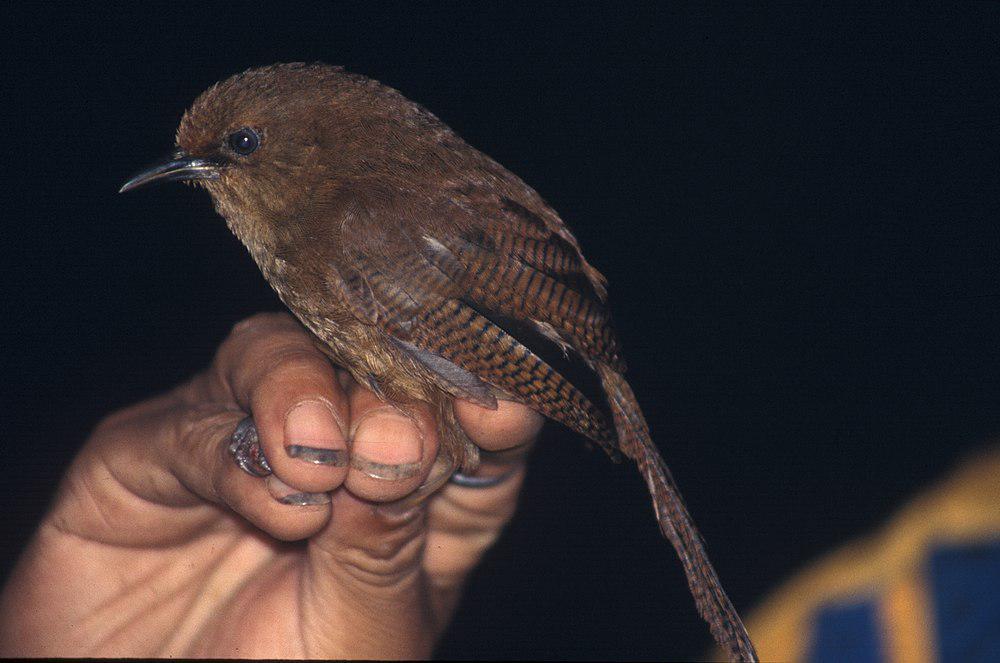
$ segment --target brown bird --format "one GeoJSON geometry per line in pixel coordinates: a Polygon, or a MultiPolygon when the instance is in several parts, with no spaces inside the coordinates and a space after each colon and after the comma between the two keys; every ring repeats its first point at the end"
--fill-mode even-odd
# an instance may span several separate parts
{"type": "Polygon", "coordinates": [[[750,638],[722,587],[668,469],[652,441],[645,419],[623,373],[626,367],[606,308],[606,279],[587,262],[569,228],[530,186],[464,141],[427,110],[376,81],[323,64],[279,64],[243,72],[205,91],[182,117],[173,155],[125,183],[122,192],[156,180],[185,180],[205,187],[233,233],[242,241],[277,294],[334,362],[388,401],[401,406],[425,402],[438,413],[443,453],[467,472],[478,463],[478,453],[456,422],[451,403],[455,396],[495,409],[497,397],[520,402],[590,438],[616,457],[619,452],[636,461],[650,491],[660,528],[678,552],[698,609],[715,638],[733,660],[757,660],[750,638]]]}

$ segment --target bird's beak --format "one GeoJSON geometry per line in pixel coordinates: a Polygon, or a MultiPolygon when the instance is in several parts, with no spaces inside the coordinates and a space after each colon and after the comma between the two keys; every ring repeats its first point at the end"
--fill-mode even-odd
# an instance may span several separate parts
{"type": "Polygon", "coordinates": [[[191,156],[182,150],[177,150],[163,159],[142,170],[130,179],[120,188],[119,193],[123,193],[147,184],[159,181],[194,180],[199,179],[218,179],[220,175],[220,164],[212,160],[191,156]]]}

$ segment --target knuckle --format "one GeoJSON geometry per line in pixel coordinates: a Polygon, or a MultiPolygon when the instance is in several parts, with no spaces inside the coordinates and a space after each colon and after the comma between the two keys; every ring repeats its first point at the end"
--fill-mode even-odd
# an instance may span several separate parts
{"type": "Polygon", "coordinates": [[[286,333],[295,329],[295,323],[287,313],[258,313],[236,323],[222,342],[216,355],[216,363],[227,364],[235,356],[246,353],[258,343],[276,333],[286,333]]]}
{"type": "Polygon", "coordinates": [[[273,401],[276,397],[281,400],[319,397],[328,402],[336,398],[332,368],[325,359],[303,348],[286,347],[267,356],[255,373],[248,394],[251,408],[259,408],[264,401],[273,401]]]}
{"type": "Polygon", "coordinates": [[[236,339],[248,336],[255,336],[277,328],[286,327],[292,322],[291,318],[287,313],[281,312],[262,312],[253,315],[236,323],[229,332],[228,339],[236,339]]]}
{"type": "Polygon", "coordinates": [[[172,418],[173,426],[173,434],[180,452],[195,457],[204,457],[205,449],[210,447],[210,443],[216,439],[222,440],[233,426],[234,412],[222,412],[208,403],[201,406],[193,406],[179,411],[176,416],[172,418]]]}
{"type": "Polygon", "coordinates": [[[269,373],[282,372],[300,372],[323,371],[328,364],[323,356],[310,344],[299,341],[291,342],[285,341],[276,344],[266,355],[264,361],[265,370],[269,373]]]}
{"type": "Polygon", "coordinates": [[[290,380],[305,380],[325,383],[332,382],[332,367],[300,326],[284,314],[260,314],[242,323],[246,326],[233,332],[220,348],[213,366],[214,381],[229,385],[236,394],[258,395],[262,389],[272,390],[277,383],[290,380]]]}
{"type": "Polygon", "coordinates": [[[261,377],[256,391],[272,389],[276,386],[300,384],[304,381],[312,386],[333,384],[332,369],[325,359],[309,349],[299,346],[284,346],[268,354],[261,365],[261,377]]]}

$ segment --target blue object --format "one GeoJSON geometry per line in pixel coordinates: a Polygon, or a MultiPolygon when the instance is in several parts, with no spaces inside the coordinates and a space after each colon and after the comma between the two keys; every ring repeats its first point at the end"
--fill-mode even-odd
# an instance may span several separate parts
{"type": "Polygon", "coordinates": [[[930,582],[937,630],[936,635],[941,663],[977,663],[1000,662],[1000,539],[960,547],[952,546],[935,548],[929,559],[930,582]]]}
{"type": "Polygon", "coordinates": [[[826,606],[819,611],[816,617],[813,639],[809,652],[808,660],[813,663],[879,663],[885,659],[883,646],[876,615],[876,601],[873,599],[849,604],[838,604],[826,606]]]}

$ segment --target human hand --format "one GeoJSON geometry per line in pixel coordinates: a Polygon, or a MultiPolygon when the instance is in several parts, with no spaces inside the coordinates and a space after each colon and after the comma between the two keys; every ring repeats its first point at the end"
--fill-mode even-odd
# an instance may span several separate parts
{"type": "MultiPolygon", "coordinates": [[[[266,314],[241,322],[222,344],[210,369],[171,392],[111,415],[97,428],[68,470],[53,505],[10,578],[0,600],[0,655],[387,658],[427,658],[456,606],[464,580],[513,514],[524,471],[523,454],[511,466],[485,456],[480,476],[510,475],[493,487],[471,488],[449,483],[414,507],[413,493],[434,478],[438,441],[431,413],[419,409],[409,419],[332,366],[298,324],[285,314],[266,314]],[[233,430],[250,413],[274,475],[257,479],[237,467],[227,449],[233,430]],[[287,446],[311,447],[291,457],[287,446]]],[[[526,447],[537,434],[543,418],[523,406],[503,401],[495,412],[456,401],[456,416],[471,439],[487,452],[526,447]]]]}

